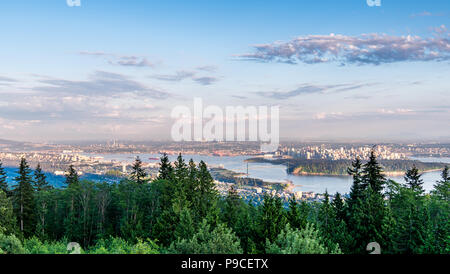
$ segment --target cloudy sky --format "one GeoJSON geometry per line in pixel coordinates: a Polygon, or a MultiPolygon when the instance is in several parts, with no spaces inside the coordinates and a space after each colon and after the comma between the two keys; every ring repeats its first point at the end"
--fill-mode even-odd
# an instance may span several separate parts
{"type": "Polygon", "coordinates": [[[381,7],[371,7],[363,0],[269,1],[197,0],[193,1],[81,0],[80,7],[69,7],[65,0],[6,0],[1,2],[0,15],[0,139],[37,141],[126,139],[131,140],[170,140],[170,128],[174,122],[169,115],[175,105],[192,106],[194,96],[202,98],[205,105],[232,106],[245,105],[278,105],[280,109],[280,135],[282,139],[299,140],[450,141],[450,1],[381,0],[381,7]]]}

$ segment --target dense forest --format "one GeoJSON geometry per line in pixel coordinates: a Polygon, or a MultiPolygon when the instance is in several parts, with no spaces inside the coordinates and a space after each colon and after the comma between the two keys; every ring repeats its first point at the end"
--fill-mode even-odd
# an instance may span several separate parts
{"type": "MultiPolygon", "coordinates": [[[[347,175],[347,169],[351,164],[351,160],[338,160],[316,159],[303,159],[299,158],[287,159],[275,159],[251,158],[246,161],[257,163],[266,163],[287,165],[287,173],[310,174],[339,175],[347,175]]],[[[444,168],[445,164],[443,163],[427,163],[414,160],[379,160],[379,162],[385,172],[393,172],[404,171],[413,167],[415,167],[422,171],[426,171],[440,169],[444,168]]]]}
{"type": "Polygon", "coordinates": [[[405,254],[436,253],[450,254],[449,200],[450,194],[449,189],[450,181],[447,166],[442,170],[442,178],[431,193],[424,192],[420,173],[415,166],[405,172],[405,182],[395,182],[384,177],[382,168],[372,151],[371,159],[364,164],[358,159],[352,162],[346,170],[354,179],[349,195],[336,194],[332,201],[326,192],[324,201],[318,202],[296,201],[293,197],[286,206],[275,196],[265,196],[262,203],[244,202],[232,186],[225,197],[219,196],[212,178],[205,163],[185,162],[181,155],[173,164],[169,162],[167,155],[162,156],[158,178],[150,180],[142,167],[141,161],[137,157],[130,177],[117,183],[96,183],[79,179],[76,170],[71,166],[66,175],[65,188],[50,187],[39,165],[32,171],[25,158],[21,161],[16,183],[10,188],[6,182],[5,174],[0,163],[0,253],[14,254],[57,253],[66,254],[68,242],[77,242],[81,247],[81,253],[92,254],[154,254],[158,253],[205,254],[217,253],[274,254],[336,254],[347,253],[366,254],[367,243],[378,242],[382,253],[405,254]]]}

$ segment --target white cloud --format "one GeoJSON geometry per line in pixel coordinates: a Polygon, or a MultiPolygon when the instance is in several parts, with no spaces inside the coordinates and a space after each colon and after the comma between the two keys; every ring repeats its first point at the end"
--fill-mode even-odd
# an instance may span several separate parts
{"type": "Polygon", "coordinates": [[[434,30],[436,34],[429,38],[424,38],[417,36],[396,36],[384,34],[363,34],[359,36],[350,36],[334,34],[326,35],[308,35],[298,37],[288,42],[276,42],[268,44],[255,45],[253,53],[237,55],[240,60],[250,60],[266,62],[281,62],[293,64],[298,63],[305,63],[309,64],[322,63],[337,62],[343,65],[348,64],[355,64],[359,65],[368,64],[378,65],[384,63],[388,63],[410,61],[441,61],[450,60],[450,35],[444,25],[434,30]]]}

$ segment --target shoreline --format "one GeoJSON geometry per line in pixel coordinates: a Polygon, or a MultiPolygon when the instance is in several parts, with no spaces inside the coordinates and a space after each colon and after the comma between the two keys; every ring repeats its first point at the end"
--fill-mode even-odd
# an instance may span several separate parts
{"type": "MultiPolygon", "coordinates": [[[[328,177],[326,176],[333,177],[347,177],[351,175],[343,174],[335,174],[319,173],[299,172],[294,172],[296,171],[293,172],[288,174],[296,176],[321,176],[328,177]]],[[[383,175],[395,177],[406,175],[404,171],[390,171],[388,172],[382,172],[383,175]]],[[[441,171],[441,169],[432,169],[430,170],[420,171],[421,174],[433,172],[441,171]]]]}

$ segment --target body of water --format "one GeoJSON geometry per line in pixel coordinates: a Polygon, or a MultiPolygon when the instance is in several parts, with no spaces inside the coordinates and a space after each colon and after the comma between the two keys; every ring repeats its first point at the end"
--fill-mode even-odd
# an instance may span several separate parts
{"type": "MultiPolygon", "coordinates": [[[[57,175],[53,173],[48,172],[44,172],[45,175],[49,184],[55,187],[64,187],[66,179],[65,176],[57,175]]],[[[79,178],[82,180],[88,180],[98,182],[102,182],[106,181],[109,182],[118,181],[118,179],[115,179],[110,177],[106,178],[105,176],[94,174],[84,174],[79,178]]],[[[16,183],[14,179],[18,176],[18,168],[12,167],[4,167],[7,177],[7,183],[11,186],[15,185],[16,183]]]]}
{"type": "MultiPolygon", "coordinates": [[[[279,182],[288,180],[293,182],[296,191],[312,191],[318,193],[323,193],[326,189],[330,193],[340,192],[341,193],[348,193],[352,183],[352,178],[349,176],[299,176],[287,174],[285,165],[273,165],[269,163],[248,163],[248,169],[249,177],[261,179],[266,181],[279,182]]],[[[247,163],[244,161],[252,156],[213,156],[191,155],[187,154],[182,156],[187,161],[192,158],[197,163],[202,160],[212,167],[216,167],[220,166],[233,171],[247,173],[247,163]]],[[[136,156],[139,156],[143,162],[159,162],[156,160],[151,160],[148,158],[158,158],[162,155],[156,154],[84,154],[88,156],[102,156],[107,161],[133,162],[136,156]]],[[[426,191],[432,190],[434,185],[440,178],[440,171],[428,172],[423,174],[422,178],[424,182],[423,186],[426,191]]],[[[425,162],[439,162],[450,163],[450,158],[413,158],[425,162]]],[[[398,182],[404,182],[403,176],[388,177],[398,182]]],[[[170,162],[176,160],[177,155],[169,155],[170,162]]]]}

